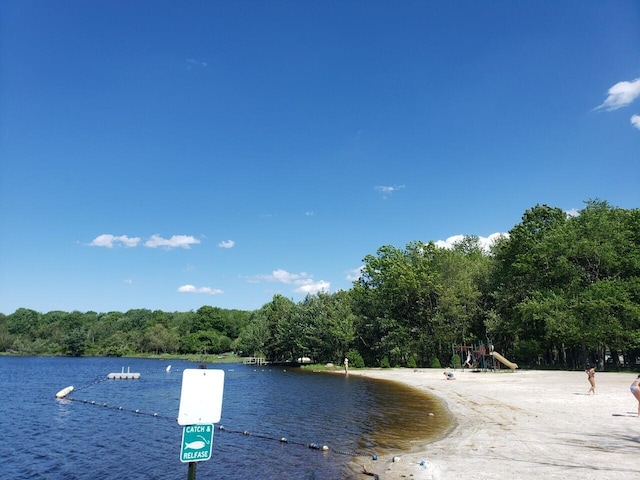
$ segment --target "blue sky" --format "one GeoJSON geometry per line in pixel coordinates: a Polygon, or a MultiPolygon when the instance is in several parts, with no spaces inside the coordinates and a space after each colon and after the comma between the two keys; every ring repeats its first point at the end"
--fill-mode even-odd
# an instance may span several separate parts
{"type": "Polygon", "coordinates": [[[633,1],[438,2],[420,1],[137,1],[133,2],[4,0],[0,8],[0,312],[7,314],[22,306],[36,310],[125,311],[133,307],[187,312],[203,305],[256,310],[278,293],[299,302],[307,293],[348,289],[364,256],[387,244],[402,248],[410,241],[445,241],[459,234],[487,237],[513,228],[527,209],[543,203],[569,210],[582,209],[586,200],[597,198],[623,208],[640,208],[640,3],[633,1]]]}

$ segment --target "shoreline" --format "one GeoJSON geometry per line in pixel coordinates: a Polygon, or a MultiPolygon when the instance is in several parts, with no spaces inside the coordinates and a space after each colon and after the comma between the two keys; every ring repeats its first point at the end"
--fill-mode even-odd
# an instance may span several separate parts
{"type": "Polygon", "coordinates": [[[350,371],[348,375],[395,381],[432,395],[443,401],[453,416],[456,424],[446,437],[420,446],[416,450],[378,456],[377,460],[359,456],[351,462],[357,478],[373,478],[373,473],[381,480],[408,478],[419,480],[444,480],[455,478],[486,480],[518,479],[522,480],[575,478],[601,480],[637,477],[640,472],[640,463],[637,459],[640,446],[640,419],[637,414],[638,403],[628,389],[637,373],[596,372],[596,395],[588,395],[589,384],[585,373],[578,371],[544,371],[528,370],[487,372],[455,371],[456,381],[448,381],[443,378],[442,369],[364,369],[350,371]],[[362,474],[365,468],[369,476],[362,474]]]}

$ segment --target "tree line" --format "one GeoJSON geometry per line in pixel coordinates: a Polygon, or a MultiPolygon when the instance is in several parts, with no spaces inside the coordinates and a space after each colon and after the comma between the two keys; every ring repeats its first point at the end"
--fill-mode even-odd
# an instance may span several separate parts
{"type": "Polygon", "coordinates": [[[54,311],[43,314],[23,307],[8,315],[0,314],[0,351],[14,354],[119,356],[153,354],[219,354],[232,351],[245,356],[263,356],[273,362],[290,362],[306,356],[319,363],[340,362],[347,356],[352,366],[396,366],[421,367],[454,365],[459,361],[452,346],[491,343],[496,350],[523,367],[581,368],[586,363],[611,364],[612,368],[636,367],[640,354],[640,210],[616,208],[604,201],[589,200],[581,211],[570,215],[558,208],[540,204],[526,211],[518,224],[486,250],[475,236],[465,237],[451,248],[415,241],[402,248],[386,245],[364,258],[361,274],[349,290],[309,295],[299,303],[278,294],[256,311],[229,310],[206,305],[194,312],[167,312],[142,309],[107,313],[54,311]]]}

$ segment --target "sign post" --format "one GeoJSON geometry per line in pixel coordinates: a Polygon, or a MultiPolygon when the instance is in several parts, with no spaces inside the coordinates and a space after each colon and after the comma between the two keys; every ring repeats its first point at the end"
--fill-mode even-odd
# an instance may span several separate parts
{"type": "Polygon", "coordinates": [[[187,480],[196,480],[196,476],[197,462],[193,462],[189,463],[187,480]]]}
{"type": "Polygon", "coordinates": [[[184,463],[189,463],[188,480],[195,480],[197,462],[211,459],[214,424],[220,421],[222,404],[224,380],[224,370],[184,369],[183,374],[182,385],[178,418],[178,423],[183,426],[180,460],[184,463]]]}

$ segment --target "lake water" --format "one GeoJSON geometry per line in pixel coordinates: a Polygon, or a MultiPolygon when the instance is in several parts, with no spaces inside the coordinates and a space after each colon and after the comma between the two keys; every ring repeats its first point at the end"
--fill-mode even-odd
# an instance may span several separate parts
{"type": "MultiPolygon", "coordinates": [[[[114,358],[0,357],[0,479],[187,479],[188,464],[180,461],[183,427],[177,424],[183,369],[198,368],[198,364],[180,361],[114,358]],[[123,369],[142,374],[139,380],[106,380],[108,374],[123,369]],[[71,384],[76,388],[67,399],[55,399],[55,393],[71,384]],[[166,373],[169,362],[173,367],[166,373]]],[[[355,455],[377,455],[411,449],[414,445],[439,436],[449,427],[450,417],[444,406],[429,397],[400,385],[352,376],[314,373],[295,369],[247,366],[240,364],[209,364],[208,368],[225,370],[222,418],[214,433],[211,459],[197,464],[197,480],[278,479],[335,479],[358,478],[346,467],[355,455]],[[312,443],[330,447],[327,452],[307,447],[312,443]]]]}

